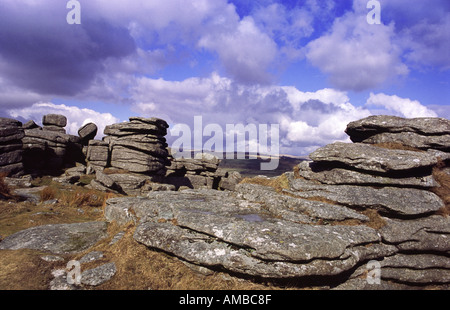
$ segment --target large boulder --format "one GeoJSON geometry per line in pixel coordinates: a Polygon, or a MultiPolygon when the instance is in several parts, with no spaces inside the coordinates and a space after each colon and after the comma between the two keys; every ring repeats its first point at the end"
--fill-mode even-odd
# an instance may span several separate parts
{"type": "Polygon", "coordinates": [[[322,184],[318,185],[306,183],[301,179],[295,179],[292,186],[294,190],[289,192],[293,195],[304,198],[315,198],[320,197],[324,199],[348,206],[360,208],[368,208],[377,210],[384,214],[388,214],[395,217],[402,216],[416,216],[430,214],[444,208],[444,203],[438,196],[430,191],[412,188],[385,187],[379,188],[375,188],[368,186],[342,185],[326,185],[322,184]]]}
{"type": "Polygon", "coordinates": [[[50,252],[57,254],[67,254],[80,252],[92,246],[107,235],[107,224],[104,222],[85,222],[87,223],[64,224],[55,224],[33,227],[16,233],[6,237],[0,243],[0,249],[8,249],[12,250],[23,249],[31,249],[50,252]]]}
{"type": "Polygon", "coordinates": [[[397,143],[411,147],[422,149],[427,149],[432,148],[446,151],[450,151],[450,120],[442,118],[418,118],[408,119],[392,116],[371,116],[367,118],[349,123],[345,131],[350,137],[353,142],[360,142],[373,144],[378,143],[397,143]]]}
{"type": "Polygon", "coordinates": [[[44,126],[48,126],[65,127],[67,124],[67,119],[64,115],[54,114],[46,114],[48,115],[44,115],[43,118],[42,122],[44,126]]]}
{"type": "Polygon", "coordinates": [[[335,168],[338,164],[348,167],[377,173],[396,172],[404,172],[410,170],[425,168],[429,168],[437,164],[439,158],[439,154],[428,152],[418,152],[414,151],[389,149],[367,144],[357,143],[347,143],[337,142],[323,147],[310,154],[309,157],[315,162],[319,162],[332,163],[335,168]]]}
{"type": "Polygon", "coordinates": [[[167,145],[164,137],[167,133],[168,124],[163,120],[156,118],[149,118],[131,117],[128,122],[124,122],[111,125],[105,127],[104,134],[108,136],[103,139],[109,144],[110,156],[110,166],[114,168],[124,169],[134,173],[153,174],[165,174],[165,165],[168,165],[168,156],[167,145]]]}
{"type": "Polygon", "coordinates": [[[370,172],[366,171],[346,169],[339,167],[334,167],[327,164],[322,164],[317,162],[307,161],[302,161],[297,167],[297,173],[299,177],[309,180],[317,181],[324,184],[335,185],[352,185],[395,186],[410,187],[431,188],[439,186],[431,174],[431,170],[425,173],[408,176],[399,176],[398,173],[388,174],[371,174],[370,172]]]}
{"type": "Polygon", "coordinates": [[[4,118],[0,118],[0,172],[10,176],[19,176],[24,173],[24,169],[22,161],[23,154],[22,145],[22,140],[24,133],[21,122],[12,119],[4,118]]]}
{"type": "Polygon", "coordinates": [[[24,163],[26,170],[30,172],[39,171],[58,171],[62,169],[66,163],[74,165],[74,162],[83,160],[82,149],[79,137],[55,131],[45,130],[41,130],[38,128],[25,130],[25,135],[23,139],[24,163]]]}
{"type": "Polygon", "coordinates": [[[87,145],[88,144],[90,140],[92,140],[96,137],[98,129],[98,128],[95,123],[90,122],[92,123],[88,123],[79,128],[78,133],[79,137],[80,137],[83,144],[83,145],[87,145]]]}
{"type": "Polygon", "coordinates": [[[287,278],[303,276],[336,275],[348,270],[363,260],[391,254],[397,252],[394,246],[380,244],[381,239],[375,230],[366,226],[328,226],[304,224],[281,218],[265,208],[264,204],[234,197],[233,192],[219,192],[212,190],[187,190],[180,192],[168,192],[163,194],[151,192],[147,198],[116,198],[108,200],[105,210],[105,215],[108,220],[123,223],[130,221],[138,223],[134,237],[137,241],[146,245],[175,255],[191,263],[212,268],[219,266],[232,272],[268,278],[287,278]]]}
{"type": "Polygon", "coordinates": [[[86,155],[86,160],[89,166],[97,170],[97,169],[102,170],[109,165],[110,155],[109,149],[109,145],[107,142],[96,140],[90,140],[88,144],[86,155]]]}

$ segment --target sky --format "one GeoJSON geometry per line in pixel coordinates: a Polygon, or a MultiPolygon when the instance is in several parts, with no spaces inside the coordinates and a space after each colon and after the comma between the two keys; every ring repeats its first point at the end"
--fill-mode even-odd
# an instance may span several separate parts
{"type": "MultiPolygon", "coordinates": [[[[66,0],[0,0],[0,116],[40,123],[44,114],[57,113],[66,115],[68,119],[67,132],[73,134],[86,122],[95,122],[99,128],[99,140],[106,125],[128,120],[130,116],[157,117],[165,119],[172,129],[177,123],[193,126],[194,116],[202,116],[203,124],[218,124],[225,129],[227,124],[279,124],[281,154],[306,155],[323,145],[337,141],[350,141],[344,131],[348,123],[372,115],[394,115],[407,118],[422,117],[441,117],[450,119],[450,0],[380,0],[381,24],[368,24],[367,17],[373,8],[367,0],[194,0],[80,0],[80,24],[68,24],[67,17],[73,8],[66,0]]],[[[168,143],[177,138],[168,133],[168,143]]]]}

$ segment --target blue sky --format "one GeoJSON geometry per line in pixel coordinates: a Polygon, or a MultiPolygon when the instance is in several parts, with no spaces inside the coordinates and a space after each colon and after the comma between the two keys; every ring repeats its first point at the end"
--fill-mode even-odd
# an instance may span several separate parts
{"type": "Polygon", "coordinates": [[[161,1],[81,0],[81,24],[69,25],[65,19],[69,11],[66,0],[0,0],[0,116],[40,122],[45,113],[62,113],[68,117],[67,131],[74,134],[82,124],[93,120],[99,127],[99,139],[105,125],[126,120],[131,116],[162,117],[172,126],[181,123],[192,125],[195,116],[202,115],[204,124],[216,123],[224,127],[228,123],[280,124],[281,153],[306,155],[318,147],[336,141],[349,141],[343,130],[348,122],[375,114],[386,114],[404,117],[450,117],[450,2],[446,0],[381,0],[381,25],[367,24],[368,0],[300,0],[296,1],[254,0],[167,0],[161,1]]]}

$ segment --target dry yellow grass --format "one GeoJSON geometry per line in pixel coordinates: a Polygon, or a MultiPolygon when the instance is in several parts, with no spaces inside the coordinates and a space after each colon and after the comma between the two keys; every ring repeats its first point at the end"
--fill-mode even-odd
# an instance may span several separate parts
{"type": "Polygon", "coordinates": [[[438,211],[438,214],[446,216],[450,216],[450,175],[444,171],[444,168],[449,167],[447,163],[441,160],[433,169],[433,176],[436,181],[440,186],[432,189],[432,191],[442,199],[445,205],[444,208],[438,211]]]}
{"type": "Polygon", "coordinates": [[[101,260],[88,264],[83,264],[82,269],[92,268],[107,262],[114,262],[117,270],[116,275],[109,281],[95,288],[99,290],[146,290],[150,289],[155,290],[257,290],[274,289],[275,287],[271,285],[259,284],[251,281],[229,276],[220,272],[214,272],[209,275],[204,275],[194,271],[180,260],[162,252],[152,250],[143,245],[138,243],[133,239],[133,235],[135,226],[131,223],[127,225],[120,227],[112,223],[109,228],[109,234],[110,238],[105,239],[94,247],[83,253],[78,254],[74,259],[79,259],[86,253],[93,250],[104,252],[104,256],[101,260]],[[125,231],[124,237],[114,245],[109,244],[114,235],[120,231],[125,231]]]}
{"type": "Polygon", "coordinates": [[[5,173],[0,173],[0,199],[8,199],[12,198],[13,195],[12,195],[10,187],[5,183],[4,178],[8,175],[5,173]]]}
{"type": "Polygon", "coordinates": [[[268,186],[274,188],[276,191],[281,193],[283,189],[288,189],[289,187],[289,183],[286,175],[284,174],[280,176],[275,178],[269,178],[271,179],[259,177],[248,178],[244,178],[240,183],[255,184],[259,185],[268,186]]]}

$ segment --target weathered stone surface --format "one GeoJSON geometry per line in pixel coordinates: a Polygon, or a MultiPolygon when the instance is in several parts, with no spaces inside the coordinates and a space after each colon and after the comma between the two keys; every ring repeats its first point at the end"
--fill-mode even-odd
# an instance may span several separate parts
{"type": "Polygon", "coordinates": [[[90,140],[94,139],[97,134],[98,128],[94,123],[88,123],[79,128],[78,133],[79,136],[85,144],[87,142],[90,140]]]}
{"type": "Polygon", "coordinates": [[[21,126],[23,127],[21,128],[26,129],[33,129],[40,128],[40,126],[36,124],[33,120],[31,120],[21,126]]]}
{"type": "Polygon", "coordinates": [[[61,132],[35,129],[25,130],[25,135],[23,139],[24,161],[25,168],[29,171],[44,170],[61,170],[65,163],[73,165],[78,161],[84,161],[79,137],[62,133],[61,132]]]}
{"type": "Polygon", "coordinates": [[[145,222],[137,227],[134,238],[145,245],[172,253],[192,263],[210,267],[220,266],[234,272],[269,278],[285,278],[301,276],[322,275],[336,275],[354,266],[362,257],[366,258],[383,254],[392,253],[393,249],[388,246],[383,249],[375,247],[366,248],[352,244],[351,240],[355,242],[361,242],[373,240],[369,235],[376,238],[369,230],[349,230],[349,227],[340,227],[328,228],[317,226],[293,227],[289,225],[272,225],[265,223],[243,223],[234,228],[224,225],[210,227],[227,240],[216,239],[217,237],[172,225],[171,223],[163,223],[145,222]],[[242,242],[237,244],[233,241],[242,242]],[[232,243],[228,243],[231,238],[232,243]]]}
{"type": "Polygon", "coordinates": [[[438,210],[444,207],[444,203],[438,196],[431,192],[425,190],[409,188],[384,187],[379,189],[366,186],[342,185],[320,185],[307,183],[300,179],[295,179],[292,184],[293,190],[288,192],[294,195],[305,198],[321,197],[334,202],[348,206],[374,209],[386,214],[397,217],[400,216],[413,216],[429,214],[438,210]]]}
{"type": "Polygon", "coordinates": [[[165,136],[167,133],[166,129],[162,129],[156,125],[148,123],[137,121],[132,121],[128,122],[119,123],[111,125],[105,127],[104,132],[105,135],[119,136],[125,136],[132,135],[137,133],[144,134],[149,134],[156,135],[165,136]]]}
{"type": "Polygon", "coordinates": [[[166,143],[159,142],[151,143],[148,140],[150,139],[133,139],[136,137],[135,136],[129,137],[114,139],[110,145],[113,149],[113,151],[118,149],[122,150],[125,148],[130,149],[154,156],[164,158],[168,157],[168,153],[166,149],[166,143]]]}
{"type": "Polygon", "coordinates": [[[339,163],[354,168],[368,171],[381,172],[405,171],[414,169],[430,167],[437,163],[437,157],[427,152],[418,152],[402,150],[393,150],[365,144],[357,143],[347,143],[337,142],[323,147],[308,155],[313,161],[318,162],[339,163]]]}
{"type": "Polygon", "coordinates": [[[0,117],[0,128],[7,127],[21,127],[22,125],[23,124],[19,121],[14,119],[0,117]]]}
{"type": "Polygon", "coordinates": [[[398,281],[404,283],[420,284],[443,283],[450,283],[450,257],[432,254],[396,254],[396,255],[384,258],[380,263],[381,267],[381,277],[385,279],[398,281]]]}
{"type": "Polygon", "coordinates": [[[383,116],[372,116],[356,121],[349,123],[347,127],[346,132],[354,142],[359,142],[375,134],[382,132],[389,132],[393,133],[406,132],[411,132],[427,136],[436,135],[450,135],[450,121],[443,118],[415,118],[409,119],[392,116],[381,115],[383,116]]]}
{"type": "Polygon", "coordinates": [[[22,149],[17,149],[15,150],[14,150],[3,153],[0,154],[0,166],[5,166],[21,162],[22,158],[22,149]]]}
{"type": "Polygon", "coordinates": [[[24,134],[21,123],[17,121],[11,119],[5,118],[0,118],[0,173],[4,173],[10,176],[19,176],[24,174],[24,168],[22,163],[23,155],[22,147],[22,143],[21,139],[23,138],[24,134]]]}
{"type": "Polygon", "coordinates": [[[0,249],[33,249],[47,251],[56,254],[63,254],[79,252],[88,248],[107,236],[107,224],[104,222],[85,222],[87,223],[63,224],[55,224],[33,227],[16,233],[5,238],[0,244],[0,249]]]}
{"type": "Polygon", "coordinates": [[[79,261],[81,264],[95,261],[100,259],[104,256],[102,251],[92,251],[83,256],[79,261]]]}
{"type": "Polygon", "coordinates": [[[417,219],[405,220],[393,219],[385,218],[386,225],[382,228],[379,231],[384,241],[391,244],[395,244],[400,250],[409,251],[421,251],[446,252],[450,251],[450,218],[436,215],[417,219]]]}
{"type": "Polygon", "coordinates": [[[237,171],[232,171],[227,174],[227,177],[223,177],[220,179],[219,188],[223,190],[228,190],[232,191],[235,190],[236,187],[243,178],[239,172],[237,171]]]}
{"type": "Polygon", "coordinates": [[[64,115],[54,114],[46,114],[48,115],[44,115],[43,118],[42,122],[44,126],[47,125],[52,125],[60,127],[65,127],[67,124],[67,119],[64,115]]]}
{"type": "Polygon", "coordinates": [[[103,140],[108,143],[110,160],[109,165],[114,168],[118,168],[127,170],[131,172],[156,175],[165,174],[165,166],[169,165],[168,158],[167,144],[164,137],[167,133],[168,124],[163,120],[156,118],[149,118],[131,117],[129,122],[125,122],[106,126],[104,132],[107,136],[103,140]]]}
{"type": "Polygon", "coordinates": [[[148,198],[110,199],[104,212],[107,219],[121,222],[134,221],[139,223],[134,236],[136,240],[148,246],[169,252],[195,264],[210,267],[220,266],[231,271],[264,277],[281,278],[310,275],[335,275],[349,269],[362,259],[395,253],[396,249],[392,245],[380,245],[380,238],[374,229],[364,226],[324,226],[308,225],[277,218],[260,204],[234,197],[231,192],[220,192],[208,190],[188,190],[183,192],[149,193],[148,198]],[[371,247],[363,246],[371,243],[371,247]]]}
{"type": "Polygon", "coordinates": [[[101,162],[105,164],[103,166],[107,167],[106,166],[109,160],[109,147],[108,143],[102,141],[94,140],[90,140],[89,143],[86,156],[86,160],[89,162],[101,162]]]}
{"type": "Polygon", "coordinates": [[[128,119],[132,122],[140,122],[155,125],[159,128],[161,129],[165,129],[169,128],[169,127],[168,123],[164,120],[159,118],[154,117],[150,118],[136,117],[131,117],[128,119]]]}
{"type": "Polygon", "coordinates": [[[119,146],[115,146],[111,154],[111,167],[119,168],[127,170],[131,172],[144,173],[150,173],[158,171],[165,167],[165,160],[145,153],[126,148],[119,146]]]}
{"type": "Polygon", "coordinates": [[[96,173],[96,179],[91,181],[91,186],[96,189],[101,190],[108,190],[119,193],[130,195],[140,195],[144,187],[147,183],[151,183],[152,179],[148,176],[140,174],[128,173],[124,173],[106,174],[101,171],[97,170],[96,173]]]}
{"type": "Polygon", "coordinates": [[[0,172],[13,177],[19,177],[23,175],[24,173],[24,167],[21,161],[18,163],[8,165],[0,166],[0,172]]]}
{"type": "Polygon", "coordinates": [[[361,171],[339,168],[331,167],[328,165],[323,165],[309,161],[304,161],[298,165],[298,175],[303,178],[310,180],[317,181],[324,184],[335,185],[366,185],[389,186],[419,187],[428,188],[439,186],[431,174],[429,174],[400,177],[394,174],[390,176],[386,175],[379,175],[367,173],[361,171]]]}
{"type": "Polygon", "coordinates": [[[108,281],[116,274],[117,270],[114,262],[104,264],[95,268],[86,270],[81,273],[81,283],[85,285],[97,286],[108,281]]]}
{"type": "Polygon", "coordinates": [[[58,132],[64,134],[66,134],[66,130],[62,127],[61,127],[54,125],[44,125],[42,129],[44,131],[51,131],[58,132]]]}
{"type": "Polygon", "coordinates": [[[315,224],[318,220],[339,221],[343,221],[349,219],[356,219],[364,222],[370,220],[366,216],[343,206],[317,201],[313,201],[304,199],[291,197],[286,195],[278,194],[273,188],[266,186],[244,183],[236,186],[236,190],[238,196],[252,202],[258,202],[263,203],[266,208],[275,215],[287,220],[298,222],[315,224]]]}
{"type": "Polygon", "coordinates": [[[395,143],[419,149],[427,150],[428,149],[435,149],[445,151],[450,151],[450,134],[445,135],[433,136],[426,136],[411,132],[403,132],[399,133],[384,133],[376,134],[365,139],[360,142],[370,144],[395,143]]]}

